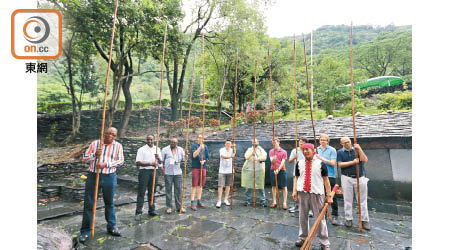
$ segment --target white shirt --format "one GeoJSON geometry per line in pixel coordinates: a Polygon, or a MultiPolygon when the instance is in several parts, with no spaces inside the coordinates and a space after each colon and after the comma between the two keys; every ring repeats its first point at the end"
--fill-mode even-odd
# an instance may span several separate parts
{"type": "MultiPolygon", "coordinates": [[[[310,193],[322,195],[324,194],[324,185],[323,178],[321,174],[322,161],[320,160],[314,155],[313,162],[312,160],[311,177],[311,191],[310,193]]],[[[303,189],[306,176],[305,163],[305,159],[300,160],[297,165],[300,175],[297,182],[297,191],[304,191],[303,189]]]]}
{"type": "MultiPolygon", "coordinates": [[[[148,162],[152,163],[155,162],[156,146],[154,145],[150,148],[147,144],[138,149],[136,157],[136,162],[140,161],[143,162],[148,162]]],[[[154,167],[152,166],[139,166],[140,169],[154,169],[154,167]]],[[[158,150],[157,150],[160,162],[162,162],[161,153],[161,151],[158,147],[158,150]]]]}
{"type": "Polygon", "coordinates": [[[228,157],[232,156],[232,153],[233,151],[231,147],[230,148],[228,152],[225,147],[223,148],[221,148],[219,152],[220,152],[220,162],[219,173],[224,174],[231,174],[232,172],[232,158],[227,159],[223,159],[222,156],[228,156],[228,157]]]}

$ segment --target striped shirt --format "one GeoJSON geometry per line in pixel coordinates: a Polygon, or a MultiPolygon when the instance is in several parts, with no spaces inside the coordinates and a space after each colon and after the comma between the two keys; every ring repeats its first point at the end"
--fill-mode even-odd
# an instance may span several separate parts
{"type": "MultiPolygon", "coordinates": [[[[101,157],[102,163],[107,163],[107,167],[100,169],[100,173],[105,174],[110,174],[116,172],[116,168],[124,163],[123,149],[122,145],[118,142],[114,140],[111,144],[107,145],[105,143],[103,146],[102,153],[101,157]]],[[[90,145],[83,156],[83,161],[85,162],[90,161],[89,170],[91,172],[97,173],[97,168],[96,166],[99,159],[95,155],[96,150],[100,147],[100,140],[94,140],[90,145]]]]}

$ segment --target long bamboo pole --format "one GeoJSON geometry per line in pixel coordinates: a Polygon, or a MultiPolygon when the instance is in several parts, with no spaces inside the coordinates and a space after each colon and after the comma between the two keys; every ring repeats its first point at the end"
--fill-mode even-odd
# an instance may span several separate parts
{"type": "MultiPolygon", "coordinates": [[[[329,205],[326,201],[324,205],[324,206],[321,211],[321,212],[318,217],[317,217],[313,226],[312,227],[308,236],[305,240],[302,247],[301,246],[301,250],[307,250],[311,249],[312,245],[314,241],[314,238],[318,230],[319,226],[321,222],[324,217],[329,205]]],[[[333,188],[332,192],[331,193],[331,198],[332,200],[334,196],[339,187],[339,186],[337,183],[333,188]]]]}
{"type": "Polygon", "coordinates": [[[180,214],[182,213],[184,197],[184,193],[186,180],[187,171],[188,153],[187,155],[188,150],[189,138],[190,120],[191,116],[191,111],[192,97],[193,87],[195,76],[195,58],[196,54],[195,49],[193,55],[192,77],[190,87],[189,107],[187,123],[186,137],[185,142],[185,155],[184,170],[184,174],[182,190],[182,196],[181,203],[180,214]]]}
{"type": "MultiPolygon", "coordinates": [[[[205,120],[205,63],[204,44],[204,34],[202,34],[202,72],[203,78],[202,76],[203,94],[203,116],[202,135],[202,143],[204,146],[204,140],[205,120]]],[[[200,170],[200,182],[199,184],[200,188],[200,192],[202,192],[203,184],[203,166],[201,163],[200,170]]],[[[205,152],[204,148],[202,151],[201,158],[201,162],[203,162],[204,158],[204,150],[205,152]]]]}
{"type": "MultiPolygon", "coordinates": [[[[353,75],[352,54],[352,31],[353,27],[351,22],[350,37],[350,73],[351,77],[352,95],[352,112],[353,130],[354,144],[357,144],[356,129],[355,120],[354,99],[354,86],[353,75]]],[[[359,172],[359,163],[356,163],[357,186],[357,192],[359,216],[359,231],[362,232],[362,228],[361,207],[360,195],[359,172]]],[[[355,149],[355,158],[358,158],[358,150],[355,149]]]]}
{"type": "MultiPolygon", "coordinates": [[[[256,116],[256,95],[257,71],[257,66],[258,60],[256,57],[255,62],[255,67],[254,86],[254,101],[253,112],[254,117],[253,122],[253,140],[252,144],[255,141],[256,137],[256,116]]],[[[253,206],[255,209],[256,205],[256,168],[255,163],[256,165],[255,158],[256,154],[255,147],[253,147],[253,194],[253,206]]]]}
{"type": "Polygon", "coordinates": [[[304,49],[304,59],[305,63],[306,75],[307,85],[310,110],[310,114],[312,125],[314,140],[316,152],[317,154],[318,143],[317,145],[316,136],[314,122],[313,114],[312,109],[312,104],[310,87],[309,78],[308,68],[307,61],[306,52],[306,48],[304,34],[302,34],[304,49]]]}
{"type": "MultiPolygon", "coordinates": [[[[108,65],[105,83],[105,90],[103,106],[102,115],[102,123],[100,137],[100,148],[103,148],[103,141],[105,121],[106,111],[106,103],[108,92],[108,87],[110,70],[111,66],[112,54],[113,45],[114,41],[115,27],[115,21],[117,17],[118,0],[115,1],[115,6],[113,20],[112,34],[111,36],[109,54],[108,65]]],[[[97,168],[96,175],[95,187],[94,192],[94,200],[92,210],[92,216],[91,231],[90,233],[91,237],[95,237],[95,220],[97,201],[100,169],[97,168]]],[[[102,156],[100,156],[99,163],[102,162],[102,156]]]]}
{"type": "MultiPolygon", "coordinates": [[[[235,77],[234,96],[234,104],[233,123],[233,136],[232,141],[233,139],[233,145],[235,145],[235,131],[236,111],[236,102],[237,84],[238,64],[239,64],[238,55],[238,49],[236,49],[235,55],[236,53],[235,70],[235,77]]],[[[235,158],[233,158],[232,163],[232,177],[231,194],[230,201],[231,199],[230,205],[230,209],[234,208],[233,207],[233,199],[234,179],[234,166],[235,158]]]]}
{"type": "MultiPolygon", "coordinates": [[[[268,63],[269,71],[270,87],[271,97],[272,125],[272,132],[273,134],[272,143],[274,143],[275,137],[274,115],[274,102],[273,93],[272,74],[271,68],[270,51],[270,46],[269,42],[267,42],[268,52],[268,63]]],[[[279,200],[279,194],[277,178],[277,174],[275,174],[276,194],[277,203],[279,208],[280,210],[281,208],[281,206],[279,200]]]]}
{"type": "MultiPolygon", "coordinates": [[[[297,157],[295,158],[294,165],[294,170],[297,166],[298,152],[298,125],[297,106],[297,90],[296,71],[296,37],[294,33],[294,97],[295,103],[294,101],[295,119],[295,148],[297,157]]],[[[298,198],[298,206],[300,210],[300,203],[298,198]]],[[[295,202],[294,204],[294,211],[295,209],[295,202]]]]}
{"type": "MultiPolygon", "coordinates": [[[[160,88],[159,104],[158,115],[157,134],[156,141],[156,154],[158,154],[160,129],[161,110],[162,102],[162,86],[164,75],[164,63],[165,51],[167,32],[167,24],[166,22],[165,27],[163,45],[163,50],[161,63],[161,67],[160,88]]],[[[156,176],[156,172],[157,166],[154,167],[153,176],[152,193],[151,197],[151,201],[150,205],[153,206],[154,202],[154,195],[156,176]]],[[[155,160],[158,164],[158,160],[155,156],[155,160]]],[[[159,157],[161,155],[158,155],[158,159],[159,157]]]]}

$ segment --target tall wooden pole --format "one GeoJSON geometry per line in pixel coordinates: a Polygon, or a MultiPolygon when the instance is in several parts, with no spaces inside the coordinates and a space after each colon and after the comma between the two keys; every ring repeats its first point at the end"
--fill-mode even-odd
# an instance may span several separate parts
{"type": "MultiPolygon", "coordinates": [[[[100,137],[100,148],[103,148],[103,143],[104,131],[106,111],[106,103],[108,92],[108,87],[110,70],[111,66],[112,54],[113,45],[114,41],[115,27],[115,21],[117,18],[118,0],[115,1],[115,6],[113,20],[112,35],[111,35],[109,55],[107,72],[106,76],[105,85],[105,89],[103,106],[102,115],[102,121],[100,137]]],[[[96,175],[95,187],[94,192],[94,198],[92,210],[92,216],[91,231],[90,233],[91,237],[95,237],[95,220],[97,201],[98,192],[99,176],[100,169],[97,168],[96,175]]],[[[102,162],[102,156],[100,156],[99,163],[102,162]]]]}
{"type": "MultiPolygon", "coordinates": [[[[202,79],[203,99],[203,116],[202,135],[202,142],[204,146],[204,140],[205,120],[205,63],[204,44],[204,34],[202,34],[202,79]]],[[[201,163],[200,168],[200,184],[199,182],[200,189],[202,192],[203,184],[203,166],[201,163]]],[[[201,162],[203,162],[204,158],[204,150],[205,152],[204,148],[202,151],[201,158],[201,162]]]]}
{"type": "Polygon", "coordinates": [[[308,94],[310,110],[310,114],[312,125],[314,140],[316,150],[316,154],[317,152],[318,145],[316,140],[316,136],[314,122],[312,108],[312,104],[310,88],[309,80],[308,67],[306,53],[306,48],[304,34],[302,34],[303,41],[304,47],[304,57],[306,73],[308,94]]]}
{"type": "MultiPolygon", "coordinates": [[[[164,63],[165,51],[167,32],[167,22],[165,25],[164,37],[163,44],[163,48],[161,64],[160,88],[159,102],[158,117],[157,131],[156,144],[156,154],[158,154],[160,129],[161,112],[162,100],[162,86],[164,75],[164,63]]],[[[156,172],[157,166],[154,167],[153,176],[152,193],[151,197],[151,201],[150,205],[153,206],[154,202],[154,194],[156,178],[156,172]]],[[[155,160],[158,164],[158,160],[155,156],[155,160]]]]}
{"type": "MultiPolygon", "coordinates": [[[[256,112],[256,96],[257,70],[257,66],[258,60],[256,57],[255,62],[255,66],[254,85],[254,101],[253,112],[254,117],[253,122],[253,138],[252,145],[256,138],[256,112]]],[[[255,163],[256,165],[255,158],[256,154],[255,147],[253,147],[253,206],[255,209],[256,205],[256,168],[255,163]]]]}
{"type": "MultiPolygon", "coordinates": [[[[351,76],[352,96],[352,110],[353,130],[354,144],[357,144],[356,129],[355,120],[354,99],[354,86],[353,75],[352,54],[352,24],[351,22],[350,37],[350,72],[351,76]]],[[[361,207],[360,194],[359,173],[359,163],[356,163],[357,186],[357,192],[359,216],[359,231],[362,232],[362,228],[361,207]]],[[[355,158],[358,158],[358,150],[355,149],[355,158]]]]}
{"type": "MultiPolygon", "coordinates": [[[[272,143],[274,143],[275,137],[274,115],[274,102],[273,93],[272,74],[271,68],[270,51],[270,46],[269,42],[267,43],[268,49],[268,57],[269,75],[270,83],[271,101],[272,121],[272,132],[273,134],[272,143]]],[[[280,210],[281,208],[281,206],[279,200],[279,195],[277,179],[277,174],[275,174],[276,194],[277,203],[279,208],[280,210]]]]}
{"type": "MultiPolygon", "coordinates": [[[[186,152],[188,152],[189,136],[190,123],[191,113],[192,96],[193,88],[195,77],[195,60],[196,52],[194,49],[193,58],[192,76],[190,88],[189,107],[187,122],[187,126],[185,144],[185,152],[186,152]]],[[[181,203],[180,214],[182,213],[184,196],[185,185],[186,179],[187,169],[188,155],[185,153],[184,172],[183,184],[182,189],[182,196],[181,203]]]]}
{"type": "MultiPolygon", "coordinates": [[[[233,136],[232,141],[233,139],[233,146],[235,143],[235,131],[236,111],[236,101],[237,85],[238,63],[239,65],[238,54],[238,49],[236,49],[235,56],[236,56],[235,63],[235,77],[234,96],[234,104],[233,123],[233,136]]],[[[235,161],[233,157],[232,164],[232,177],[231,194],[231,198],[230,196],[231,201],[230,205],[230,209],[232,209],[233,205],[233,198],[234,178],[234,163],[235,161]]]]}

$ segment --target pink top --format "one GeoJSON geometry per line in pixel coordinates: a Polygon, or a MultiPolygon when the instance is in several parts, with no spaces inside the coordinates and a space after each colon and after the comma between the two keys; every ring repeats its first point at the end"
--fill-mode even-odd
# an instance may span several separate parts
{"type": "Polygon", "coordinates": [[[285,159],[286,161],[287,157],[287,152],[281,148],[280,148],[277,150],[271,149],[269,153],[269,157],[274,157],[272,156],[276,155],[276,160],[275,167],[272,163],[271,166],[271,170],[278,169],[280,165],[282,160],[285,159]]]}

